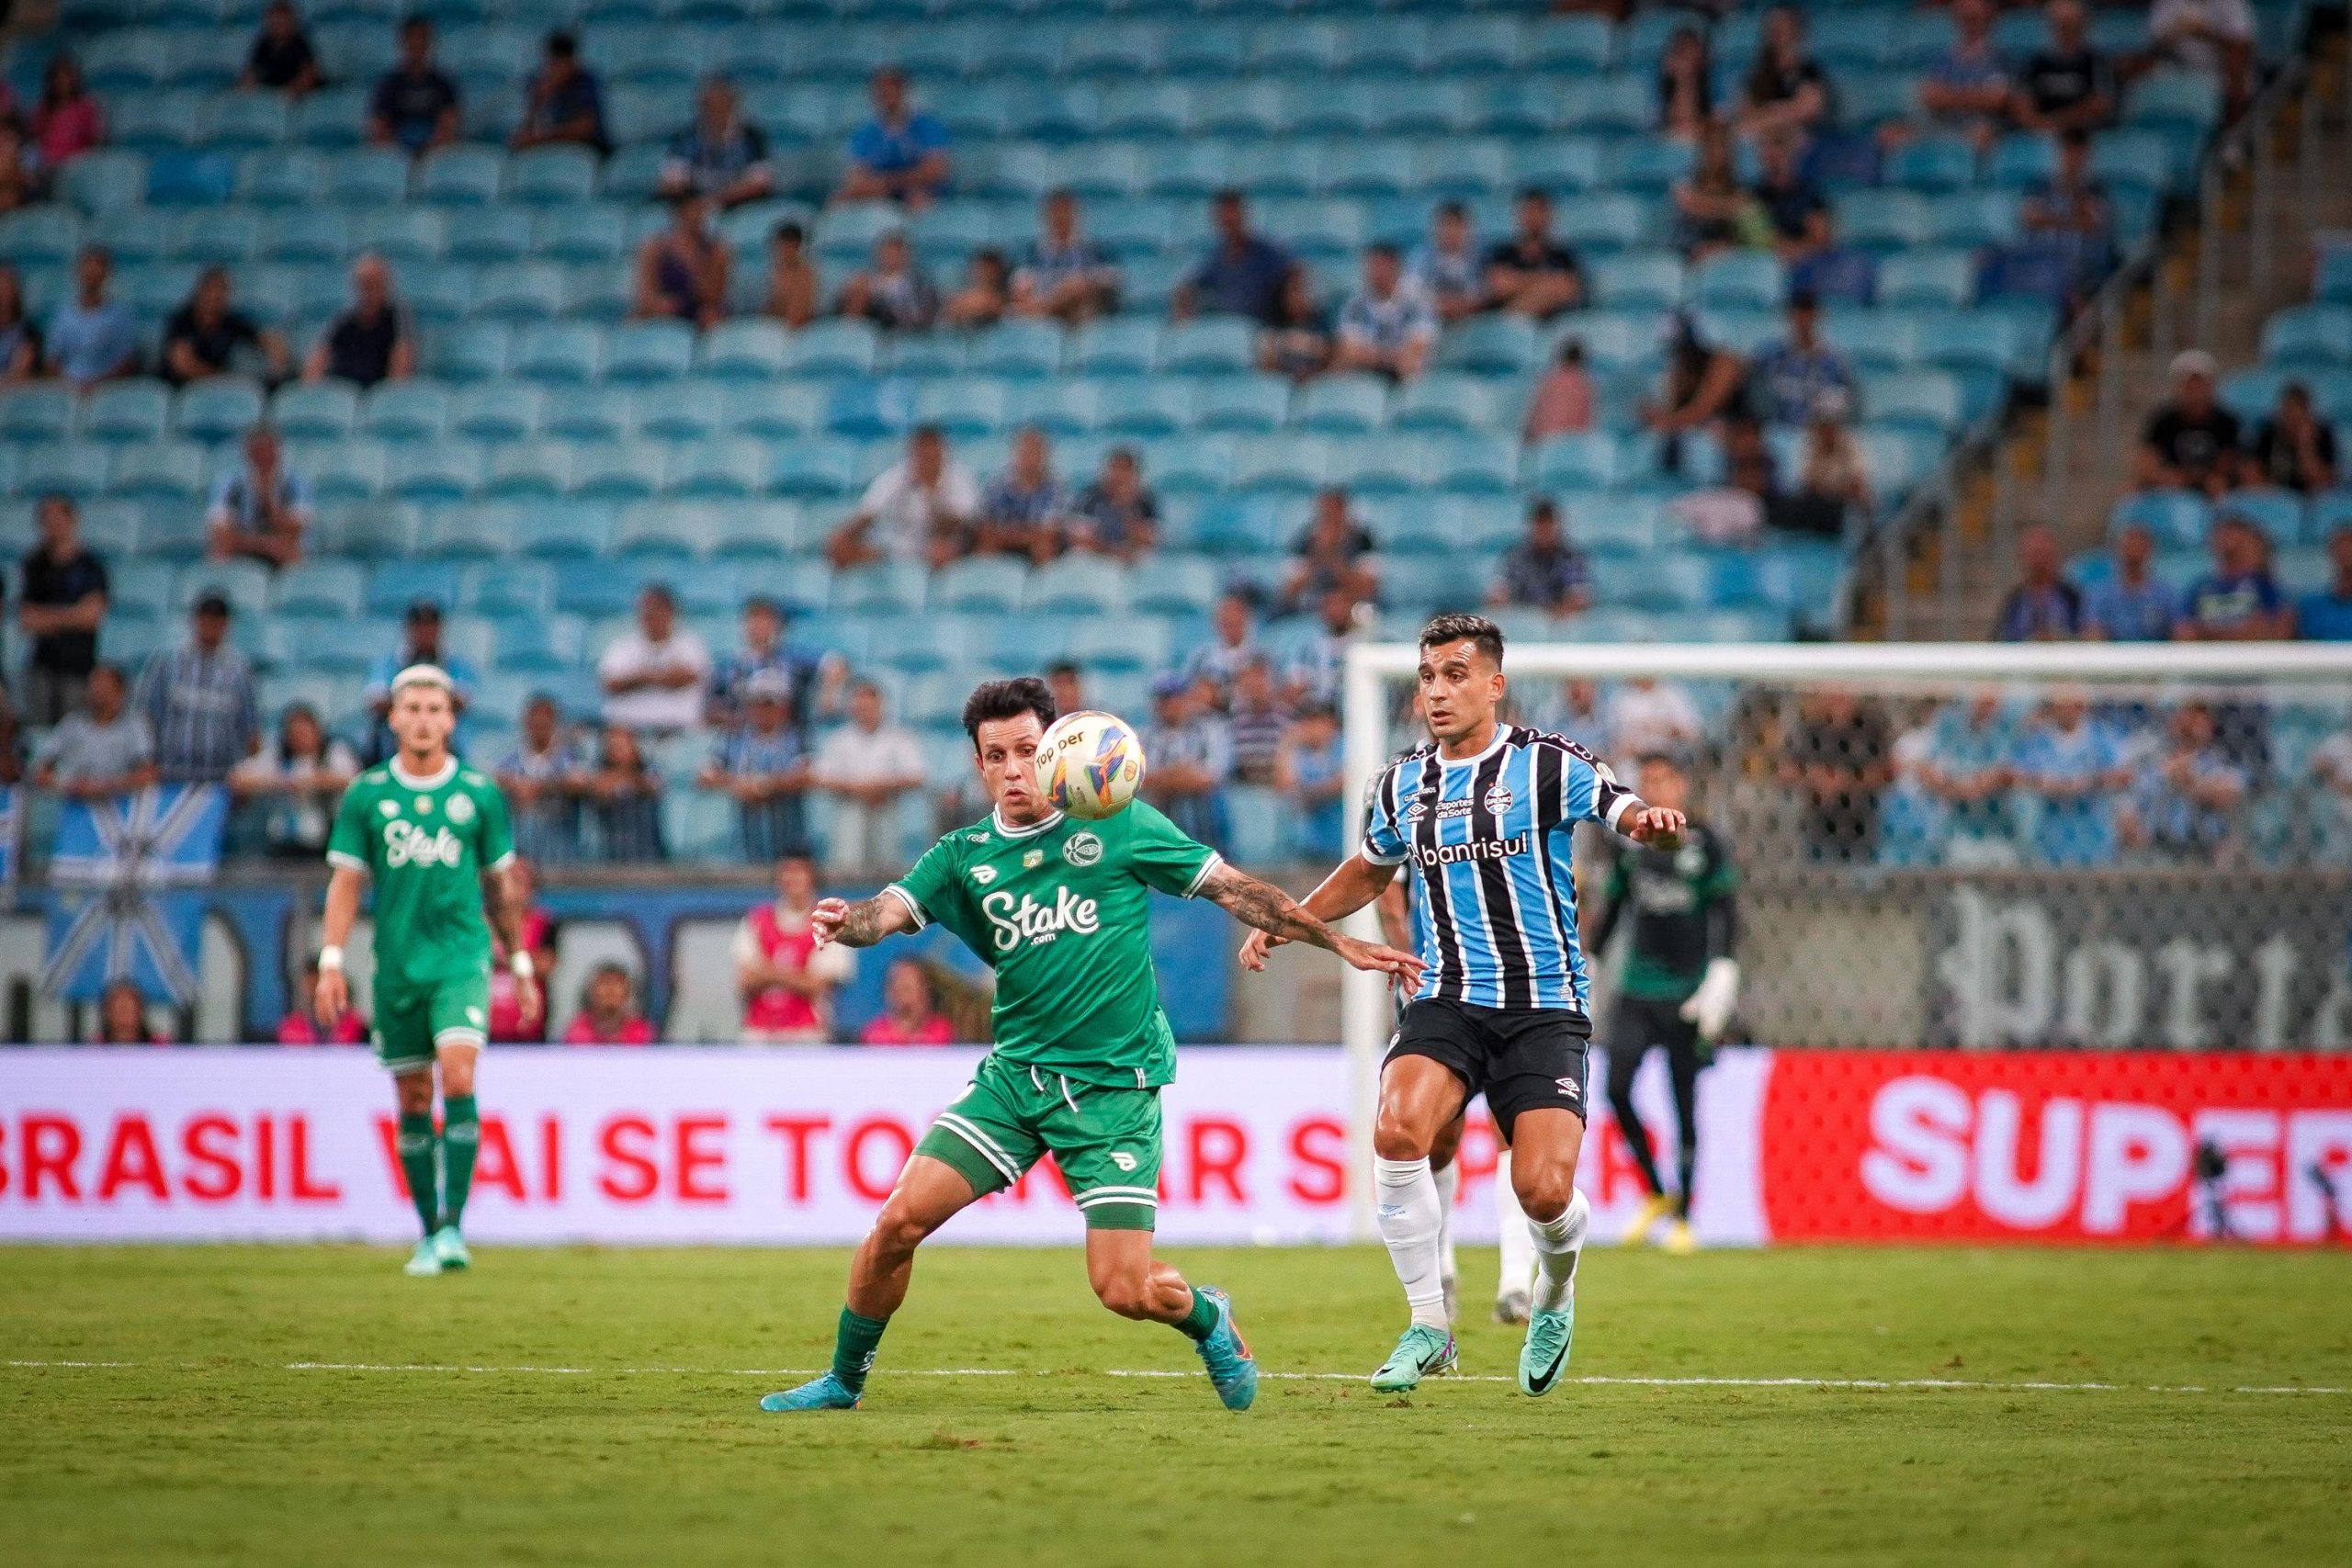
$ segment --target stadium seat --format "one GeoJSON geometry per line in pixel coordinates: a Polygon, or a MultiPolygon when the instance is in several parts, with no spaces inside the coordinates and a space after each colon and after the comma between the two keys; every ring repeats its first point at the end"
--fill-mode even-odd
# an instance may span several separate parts
{"type": "Polygon", "coordinates": [[[0,397],[0,441],[22,444],[62,442],[69,436],[75,413],[74,396],[62,386],[34,384],[14,386],[0,397]]]}
{"type": "Polygon", "coordinates": [[[679,497],[747,498],[760,494],[765,489],[768,462],[763,444],[745,437],[729,440],[699,442],[678,449],[669,475],[667,493],[679,497]]]}
{"type": "Polygon", "coordinates": [[[450,419],[451,391],[440,384],[424,381],[386,382],[369,391],[358,415],[358,432],[389,443],[439,440],[447,434],[450,419]]]}
{"type": "Polygon", "coordinates": [[[548,383],[587,383],[596,380],[603,369],[606,338],[599,329],[584,323],[549,321],[524,327],[516,340],[513,362],[513,373],[526,379],[548,383]]]}
{"type": "Polygon", "coordinates": [[[1268,432],[1282,426],[1291,398],[1290,385],[1284,378],[1269,375],[1232,375],[1204,378],[1195,384],[1193,411],[1193,427],[1206,431],[1268,432]]]}
{"type": "Polygon", "coordinates": [[[1033,572],[1027,581],[1023,608],[1033,614],[1083,615],[1116,615],[1126,609],[1126,572],[1117,563],[1097,557],[1071,554],[1033,572]]]}
{"type": "MultiPolygon", "coordinates": [[[[592,198],[596,186],[597,155],[584,147],[552,145],[534,148],[514,155],[506,162],[499,195],[507,200],[541,208],[584,203],[592,198]]],[[[425,200],[449,200],[433,190],[430,175],[436,159],[428,159],[424,166],[426,178],[419,195],[425,200]]]]}
{"type": "Polygon", "coordinates": [[[85,396],[79,422],[79,433],[85,438],[116,444],[161,441],[169,423],[170,394],[164,383],[144,379],[130,379],[103,384],[94,388],[85,396]]]}
{"type": "Polygon", "coordinates": [[[1182,323],[1168,330],[1160,340],[1159,368],[1176,373],[1228,375],[1248,371],[1252,362],[1251,333],[1247,323],[1232,319],[1212,319],[1182,323]]]}
{"type": "Polygon", "coordinates": [[[637,321],[616,329],[609,340],[603,373],[616,380],[639,384],[676,380],[689,374],[695,351],[695,330],[683,321],[637,321]]]}
{"type": "Polygon", "coordinates": [[[772,380],[784,373],[788,355],[789,340],[782,326],[768,321],[736,321],[720,323],[704,334],[697,346],[697,369],[705,375],[729,380],[772,380]]]}

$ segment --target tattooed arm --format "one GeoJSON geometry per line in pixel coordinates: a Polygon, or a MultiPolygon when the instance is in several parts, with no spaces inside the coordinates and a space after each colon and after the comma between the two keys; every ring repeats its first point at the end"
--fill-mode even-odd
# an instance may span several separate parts
{"type": "Polygon", "coordinates": [[[853,904],[834,897],[820,900],[811,910],[810,921],[819,948],[833,941],[853,948],[870,947],[892,933],[918,930],[914,912],[903,898],[888,890],[853,904]]]}
{"type": "Polygon", "coordinates": [[[1419,986],[1423,965],[1418,957],[1390,947],[1363,942],[1336,931],[1278,888],[1221,863],[1210,874],[1196,894],[1220,905],[1240,920],[1280,940],[1304,942],[1332,951],[1353,967],[1389,975],[1410,986],[1419,986]]]}

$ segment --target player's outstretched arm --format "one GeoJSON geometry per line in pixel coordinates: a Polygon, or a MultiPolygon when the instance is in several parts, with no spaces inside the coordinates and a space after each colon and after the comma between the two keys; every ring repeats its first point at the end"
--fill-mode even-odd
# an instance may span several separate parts
{"type": "Polygon", "coordinates": [[[888,891],[853,904],[836,897],[820,899],[811,910],[810,920],[818,948],[835,942],[853,948],[869,947],[890,934],[918,929],[914,914],[904,900],[888,891]]]}
{"type": "Polygon", "coordinates": [[[1280,940],[1306,942],[1335,953],[1353,967],[1389,975],[1409,986],[1419,986],[1424,965],[1417,956],[1386,946],[1364,942],[1336,931],[1278,888],[1220,862],[1204,882],[1197,896],[1210,899],[1244,922],[1280,940]]]}
{"type": "MultiPolygon", "coordinates": [[[[1351,853],[1298,907],[1306,914],[1326,922],[1346,918],[1376,900],[1393,881],[1396,868],[1370,863],[1360,854],[1351,853]]],[[[1245,940],[1238,956],[1243,967],[1254,972],[1263,970],[1266,952],[1290,940],[1289,936],[1252,923],[1254,928],[1245,940]]]]}
{"type": "Polygon", "coordinates": [[[1650,847],[1671,850],[1677,846],[1686,824],[1686,815],[1679,810],[1650,806],[1637,801],[1619,820],[1619,831],[1628,838],[1650,847]]]}

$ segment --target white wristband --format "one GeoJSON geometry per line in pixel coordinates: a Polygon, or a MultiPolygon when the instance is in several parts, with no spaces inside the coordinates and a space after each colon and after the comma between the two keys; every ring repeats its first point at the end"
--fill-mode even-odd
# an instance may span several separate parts
{"type": "Polygon", "coordinates": [[[535,977],[536,971],[534,960],[529,951],[518,949],[510,957],[508,965],[511,973],[516,977],[527,980],[535,977]]]}
{"type": "Polygon", "coordinates": [[[330,944],[322,947],[318,954],[318,967],[323,971],[339,971],[345,968],[345,955],[343,948],[338,945],[330,944]]]}

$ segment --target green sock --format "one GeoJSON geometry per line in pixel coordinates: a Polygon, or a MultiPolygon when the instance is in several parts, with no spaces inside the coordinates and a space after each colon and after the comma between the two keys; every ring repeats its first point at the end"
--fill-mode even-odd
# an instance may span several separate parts
{"type": "Polygon", "coordinates": [[[831,1370],[836,1380],[854,1393],[861,1393],[888,1321],[867,1318],[844,1306],[838,1320],[836,1346],[831,1370]]]}
{"type": "Polygon", "coordinates": [[[442,1144],[446,1189],[442,1207],[442,1224],[454,1227],[459,1224],[469,1190],[478,1151],[480,1130],[476,1100],[473,1095],[445,1096],[442,1144]]]}
{"type": "Polygon", "coordinates": [[[1196,1287],[1192,1291],[1192,1307],[1187,1316],[1173,1325],[1194,1342],[1204,1342],[1216,1328],[1220,1314],[1216,1303],[1196,1287]]]}
{"type": "Polygon", "coordinates": [[[437,1170],[433,1120],[429,1111],[414,1113],[402,1112],[399,1119],[396,1148],[413,1202],[427,1235],[435,1229],[438,1204],[437,1170]]]}

